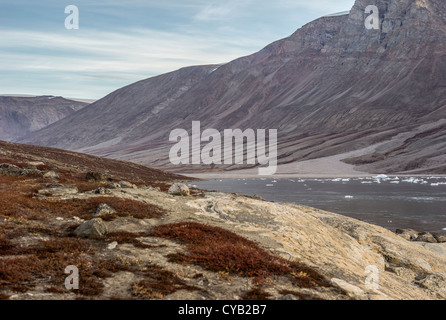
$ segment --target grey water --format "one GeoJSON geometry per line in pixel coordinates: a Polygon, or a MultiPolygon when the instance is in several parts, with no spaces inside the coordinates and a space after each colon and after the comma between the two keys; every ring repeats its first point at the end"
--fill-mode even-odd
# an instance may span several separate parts
{"type": "Polygon", "coordinates": [[[384,227],[393,231],[399,228],[411,228],[421,232],[426,231],[446,234],[446,177],[388,177],[384,175],[365,178],[310,179],[286,178],[276,179],[272,178],[262,179],[221,179],[195,182],[190,182],[189,186],[207,190],[235,193],[251,196],[257,195],[270,201],[300,204],[340,214],[384,227]]]}

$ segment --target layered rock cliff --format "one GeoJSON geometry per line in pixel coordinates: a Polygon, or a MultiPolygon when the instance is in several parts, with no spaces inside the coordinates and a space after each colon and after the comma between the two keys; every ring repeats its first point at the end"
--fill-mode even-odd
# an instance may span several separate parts
{"type": "Polygon", "coordinates": [[[277,129],[279,133],[279,163],[289,163],[339,154],[381,143],[376,148],[359,159],[349,159],[350,163],[362,165],[364,171],[407,172],[413,170],[444,173],[444,156],[446,148],[442,120],[445,116],[446,96],[446,36],[445,3],[439,0],[377,0],[371,1],[357,0],[349,14],[323,17],[306,25],[287,38],[277,41],[257,53],[220,66],[193,67],[146,80],[119,90],[83,110],[23,140],[23,142],[54,146],[180,170],[195,169],[172,167],[167,156],[172,145],[168,142],[169,133],[176,128],[190,130],[192,121],[201,121],[202,127],[220,130],[234,128],[277,129]],[[368,30],[365,26],[367,5],[376,5],[379,9],[379,30],[368,30]]]}

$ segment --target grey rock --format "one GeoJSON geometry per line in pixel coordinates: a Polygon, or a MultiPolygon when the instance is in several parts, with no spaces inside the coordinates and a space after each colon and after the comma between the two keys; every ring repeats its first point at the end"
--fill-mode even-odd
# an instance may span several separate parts
{"type": "Polygon", "coordinates": [[[431,243],[436,243],[438,242],[434,236],[431,233],[427,232],[423,232],[418,235],[418,237],[414,240],[417,241],[431,243]]]}
{"type": "Polygon", "coordinates": [[[190,195],[190,191],[186,184],[176,183],[169,188],[168,193],[172,195],[188,196],[190,195]]]}
{"type": "Polygon", "coordinates": [[[426,288],[435,292],[442,296],[446,296],[446,280],[443,274],[430,274],[425,276],[424,276],[419,279],[415,279],[415,283],[419,286],[425,288],[426,288]]]}
{"type": "Polygon", "coordinates": [[[77,194],[78,192],[78,188],[74,186],[60,186],[56,185],[54,186],[48,187],[44,189],[38,190],[38,195],[43,196],[64,196],[68,195],[77,194]]]}
{"type": "Polygon", "coordinates": [[[41,171],[36,168],[37,167],[31,166],[25,168],[21,168],[15,165],[7,163],[1,163],[0,166],[0,175],[21,176],[25,176],[33,174],[41,174],[41,171]]]}
{"type": "Polygon", "coordinates": [[[446,243],[446,235],[437,233],[432,233],[432,234],[439,244],[440,243],[446,243]]]}
{"type": "Polygon", "coordinates": [[[130,189],[135,188],[137,187],[133,184],[127,181],[120,181],[119,184],[121,188],[128,188],[130,189]]]}
{"type": "Polygon", "coordinates": [[[48,171],[43,174],[43,178],[54,179],[55,179],[59,178],[59,174],[57,172],[53,171],[48,171]]]}
{"type": "Polygon", "coordinates": [[[93,219],[85,222],[80,225],[75,231],[75,233],[78,237],[83,238],[101,238],[107,235],[108,231],[106,226],[100,218],[95,218],[93,219]]]}
{"type": "Polygon", "coordinates": [[[95,194],[103,195],[108,194],[110,194],[111,193],[109,189],[108,191],[107,189],[103,187],[100,187],[92,192],[95,194]]]}
{"type": "Polygon", "coordinates": [[[105,203],[103,203],[99,205],[94,215],[97,216],[101,216],[110,215],[116,213],[116,210],[111,207],[107,204],[105,203]]]}
{"type": "Polygon", "coordinates": [[[419,232],[412,229],[397,229],[396,232],[398,235],[406,239],[406,240],[413,241],[417,239],[419,234],[419,232]]]}
{"type": "Polygon", "coordinates": [[[89,180],[100,181],[107,181],[111,178],[110,177],[108,174],[97,172],[88,172],[85,177],[85,179],[89,180]]]}
{"type": "Polygon", "coordinates": [[[23,168],[20,173],[22,176],[35,175],[40,175],[43,173],[35,167],[33,166],[28,166],[30,167],[23,168]]]}
{"type": "Polygon", "coordinates": [[[16,176],[21,175],[21,168],[18,167],[18,166],[6,163],[2,163],[1,165],[0,163],[0,174],[5,175],[9,175],[16,176]]]}

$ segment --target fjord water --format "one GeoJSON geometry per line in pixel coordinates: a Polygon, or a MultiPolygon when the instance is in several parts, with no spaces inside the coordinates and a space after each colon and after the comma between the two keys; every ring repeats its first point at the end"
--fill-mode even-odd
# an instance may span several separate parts
{"type": "Polygon", "coordinates": [[[388,177],[383,175],[369,178],[303,179],[276,179],[272,178],[264,179],[223,179],[193,182],[188,185],[202,189],[237,193],[252,196],[257,195],[267,200],[278,202],[286,202],[304,205],[352,217],[370,223],[381,226],[393,231],[399,228],[412,228],[418,231],[425,231],[446,233],[446,177],[388,177]]]}

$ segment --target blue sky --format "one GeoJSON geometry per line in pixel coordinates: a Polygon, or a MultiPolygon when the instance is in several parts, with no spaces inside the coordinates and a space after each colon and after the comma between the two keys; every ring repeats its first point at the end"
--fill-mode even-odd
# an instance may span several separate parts
{"type": "Polygon", "coordinates": [[[110,0],[106,1],[84,0],[46,0],[36,1],[14,0],[0,0],[0,94],[58,95],[68,97],[98,99],[121,87],[140,80],[191,65],[222,63],[256,52],[272,42],[288,36],[303,25],[323,15],[350,10],[355,0],[277,0],[273,1],[257,0],[229,0],[225,1],[199,0],[156,0],[110,0]],[[65,29],[65,20],[68,15],[64,12],[67,5],[76,5],[79,10],[79,30],[69,30],[65,29]]]}

